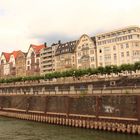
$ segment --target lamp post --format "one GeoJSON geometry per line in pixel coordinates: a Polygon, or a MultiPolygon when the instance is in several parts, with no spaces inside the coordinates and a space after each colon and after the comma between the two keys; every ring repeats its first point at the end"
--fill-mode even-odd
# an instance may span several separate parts
{"type": "Polygon", "coordinates": [[[73,72],[73,78],[75,81],[75,69],[73,72]]]}
{"type": "Polygon", "coordinates": [[[113,76],[113,66],[111,64],[111,76],[113,76]]]}

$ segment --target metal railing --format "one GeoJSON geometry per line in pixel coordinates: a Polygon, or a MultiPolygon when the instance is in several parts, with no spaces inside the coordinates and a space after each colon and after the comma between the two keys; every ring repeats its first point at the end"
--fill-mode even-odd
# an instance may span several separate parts
{"type": "Polygon", "coordinates": [[[125,95],[134,94],[132,95],[136,94],[140,94],[140,87],[116,87],[112,88],[114,87],[111,87],[107,88],[93,88],[95,89],[85,88],[81,89],[79,88],[71,90],[69,89],[56,89],[58,90],[53,89],[41,90],[43,91],[37,90],[32,90],[32,91],[30,90],[26,91],[28,90],[23,90],[19,92],[18,90],[16,91],[17,90],[10,92],[11,91],[7,92],[4,92],[0,91],[0,95],[92,95],[99,94],[103,95],[114,94],[127,94],[125,95]]]}

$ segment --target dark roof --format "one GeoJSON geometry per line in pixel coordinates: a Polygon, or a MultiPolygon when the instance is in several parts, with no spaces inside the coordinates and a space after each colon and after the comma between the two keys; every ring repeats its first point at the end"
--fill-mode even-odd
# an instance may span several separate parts
{"type": "Polygon", "coordinates": [[[96,39],[94,35],[92,38],[91,36],[91,40],[95,43],[94,44],[96,48],[96,39]]]}
{"type": "Polygon", "coordinates": [[[92,40],[95,44],[96,40],[94,35],[93,37],[91,37],[92,40]]]}
{"type": "Polygon", "coordinates": [[[59,55],[69,53],[73,53],[74,52],[76,47],[77,41],[75,40],[76,41],[72,41],[61,44],[63,43],[61,43],[58,45],[55,55],[59,55]]]}

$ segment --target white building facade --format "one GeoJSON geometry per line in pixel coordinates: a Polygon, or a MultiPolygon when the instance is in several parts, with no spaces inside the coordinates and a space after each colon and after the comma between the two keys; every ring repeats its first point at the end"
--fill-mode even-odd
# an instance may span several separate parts
{"type": "Polygon", "coordinates": [[[131,26],[133,27],[129,27],[121,29],[116,30],[109,32],[96,35],[96,39],[97,55],[97,66],[118,65],[117,66],[124,64],[132,64],[136,62],[140,61],[140,28],[136,26],[131,26]]]}

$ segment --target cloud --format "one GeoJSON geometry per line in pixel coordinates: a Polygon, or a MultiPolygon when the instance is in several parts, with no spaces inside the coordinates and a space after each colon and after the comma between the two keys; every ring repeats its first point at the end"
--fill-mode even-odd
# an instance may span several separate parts
{"type": "Polygon", "coordinates": [[[0,16],[4,16],[6,13],[7,12],[3,9],[0,9],[0,16]]]}
{"type": "Polygon", "coordinates": [[[49,34],[36,34],[35,36],[35,34],[30,38],[37,38],[37,39],[40,43],[43,42],[47,42],[47,43],[49,46],[54,43],[57,43],[60,39],[62,43],[65,42],[69,41],[76,40],[80,37],[78,36],[73,36],[69,34],[70,35],[66,34],[56,33],[51,33],[49,34]]]}
{"type": "Polygon", "coordinates": [[[51,44],[59,40],[66,41],[78,39],[84,33],[88,34],[92,36],[98,33],[114,29],[131,25],[139,25],[140,21],[140,1],[138,0],[94,0],[35,0],[1,0],[0,11],[0,42],[1,46],[0,48],[0,52],[5,51],[9,51],[19,49],[26,51],[31,43],[36,44],[47,42],[51,44]]]}

